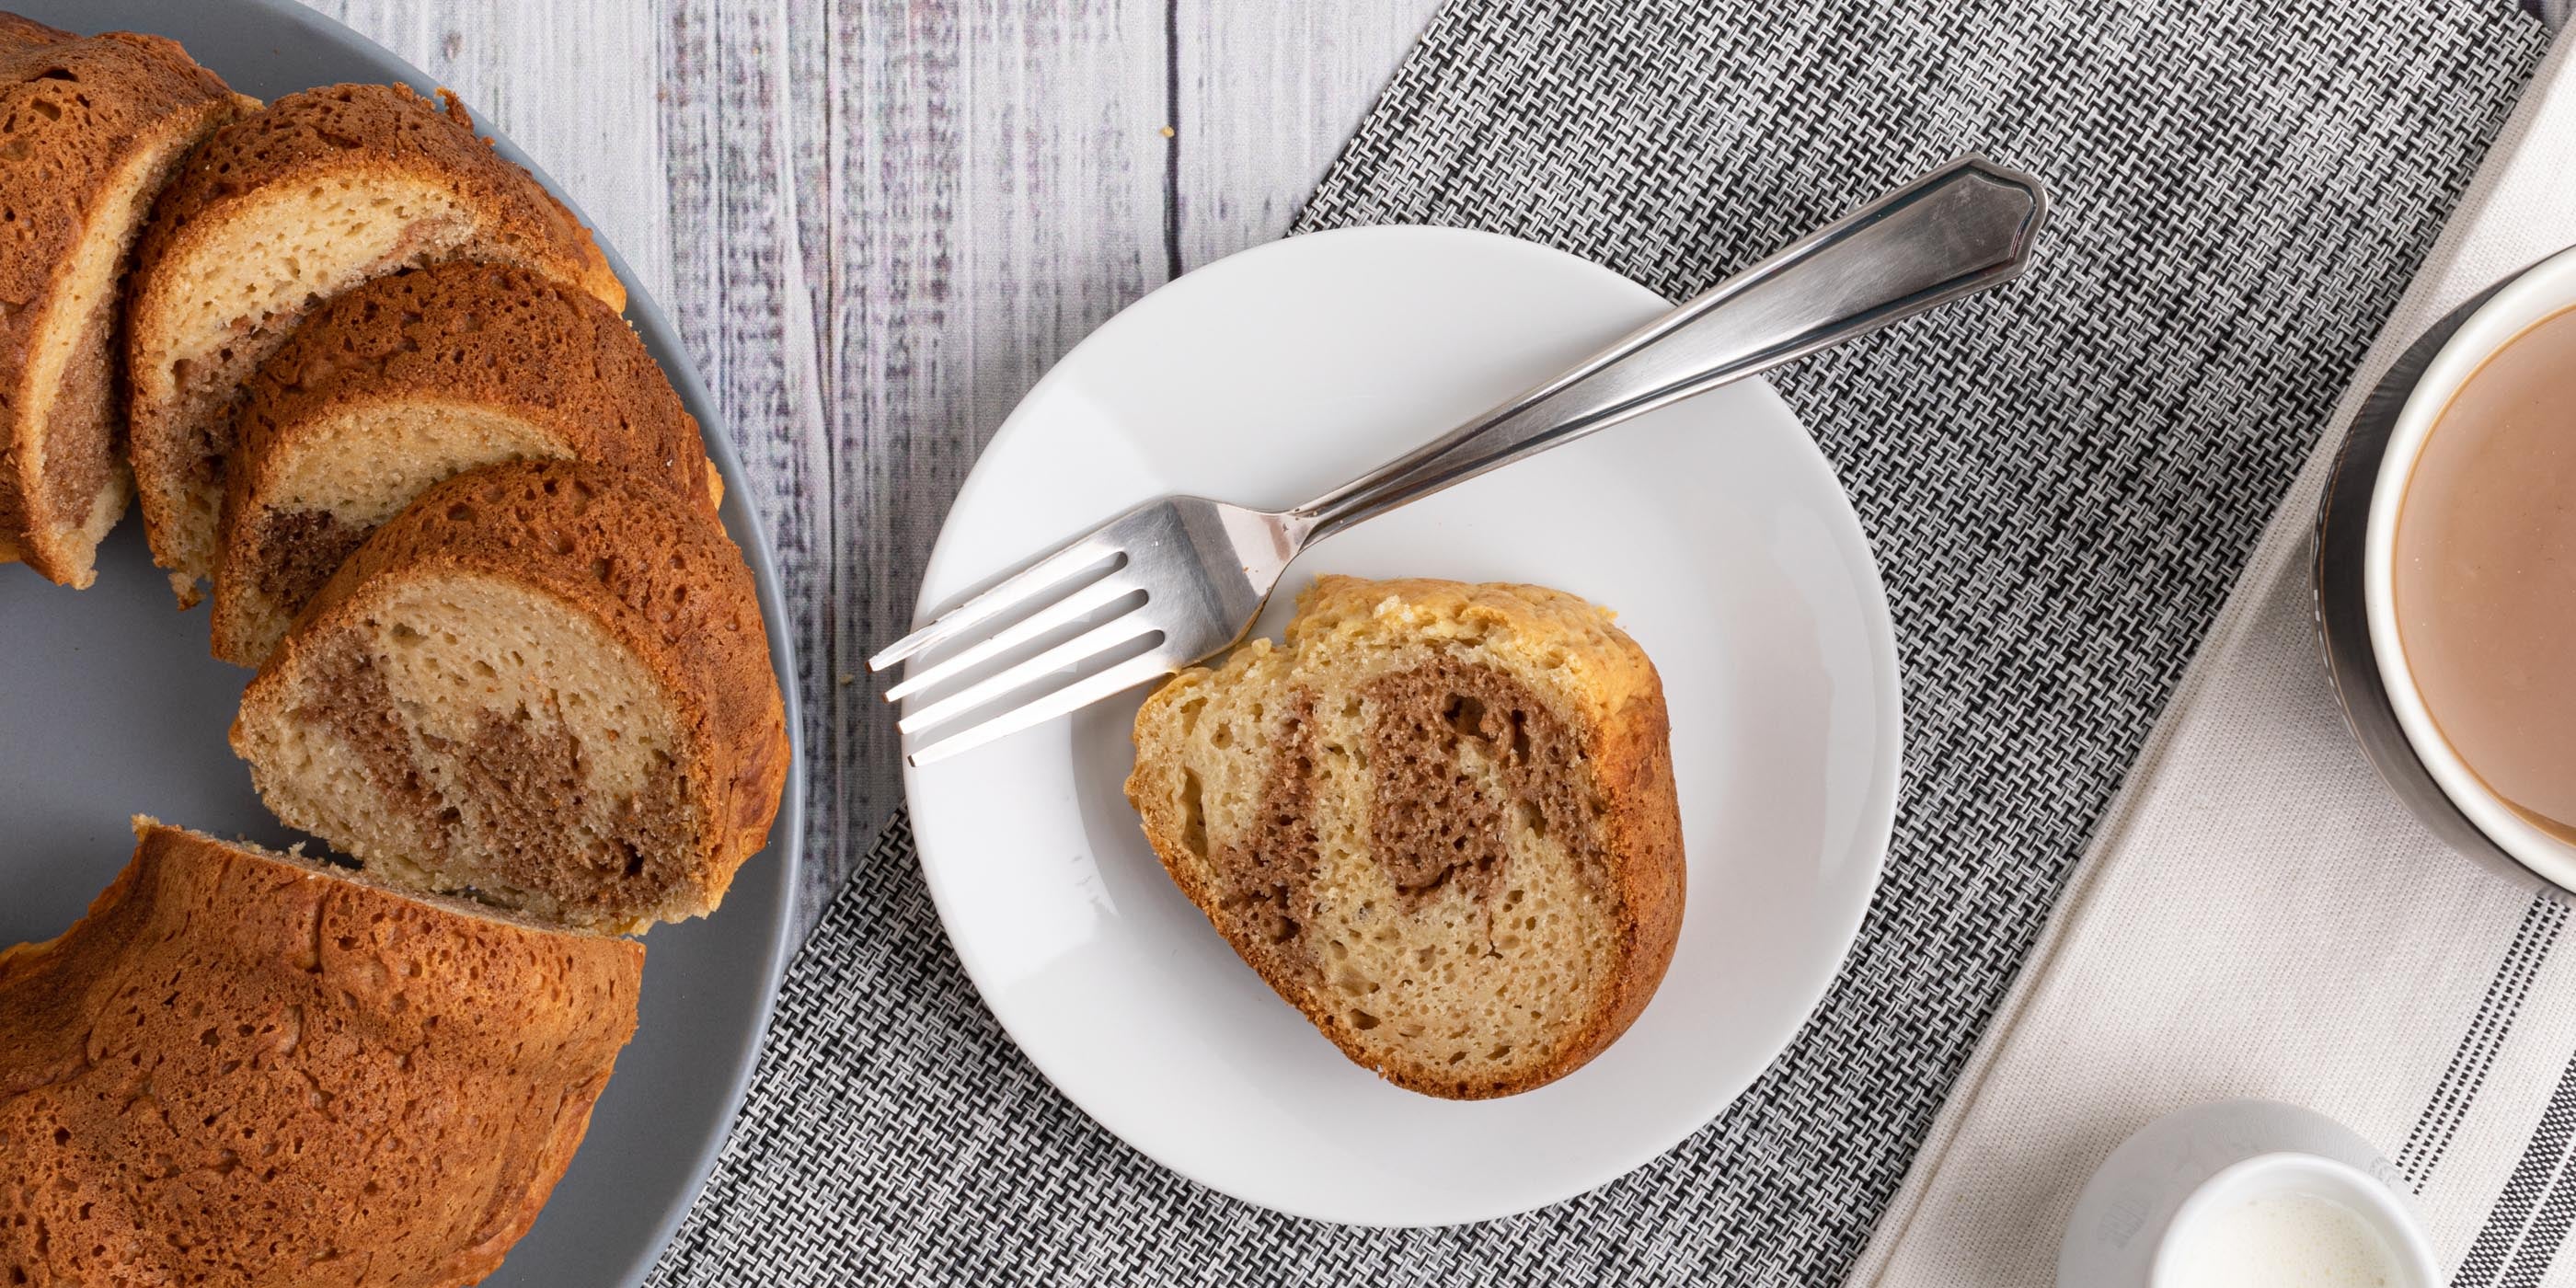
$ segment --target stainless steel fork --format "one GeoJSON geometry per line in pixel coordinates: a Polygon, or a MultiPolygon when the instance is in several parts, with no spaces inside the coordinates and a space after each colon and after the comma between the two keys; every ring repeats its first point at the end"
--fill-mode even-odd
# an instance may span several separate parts
{"type": "Polygon", "coordinates": [[[990,672],[911,710],[898,723],[904,734],[926,736],[907,759],[922,765],[1065,714],[1223,651],[1245,636],[1290,562],[1306,547],[1358,522],[1503,465],[2008,280],[2022,272],[2046,213],[2047,197],[2035,177],[1972,156],[1936,170],[1758,263],[1541,385],[1321,498],[1274,513],[1191,496],[1169,496],[1135,508],[946,612],[869,660],[872,672],[915,661],[885,696],[894,702],[990,672]],[[927,652],[954,645],[956,650],[930,662],[927,652]]]}

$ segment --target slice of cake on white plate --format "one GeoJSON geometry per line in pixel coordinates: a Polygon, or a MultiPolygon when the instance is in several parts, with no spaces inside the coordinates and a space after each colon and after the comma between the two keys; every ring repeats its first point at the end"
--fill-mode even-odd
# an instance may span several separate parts
{"type": "Polygon", "coordinates": [[[1661,683],[1649,659],[1604,611],[1563,592],[1531,586],[1323,576],[1301,599],[1283,646],[1255,639],[1216,667],[1184,670],[1151,696],[1138,716],[1129,796],[1164,867],[1238,954],[1350,1058],[1407,1089],[1449,1098],[1486,1098],[1529,1090],[1572,1072],[1608,1047],[1642,1012],[1668,966],[1680,924],[1685,871],[1661,683]]]}

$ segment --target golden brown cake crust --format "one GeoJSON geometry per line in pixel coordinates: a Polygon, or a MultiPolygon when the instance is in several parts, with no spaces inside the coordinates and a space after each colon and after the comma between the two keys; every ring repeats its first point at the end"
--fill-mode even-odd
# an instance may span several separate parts
{"type": "Polygon", "coordinates": [[[555,196],[477,135],[461,102],[443,89],[435,102],[401,85],[341,84],[290,94],[208,136],[161,198],[136,253],[125,364],[135,394],[130,456],[155,561],[169,570],[182,607],[193,606],[218,557],[219,514],[241,384],[297,321],[297,305],[234,320],[235,339],[196,358],[165,351],[204,296],[189,274],[269,208],[262,200],[276,194],[352,184],[418,185],[450,195],[471,220],[453,243],[415,243],[432,225],[416,222],[364,276],[380,275],[409,262],[464,258],[515,262],[586,291],[617,312],[625,308],[626,292],[591,235],[555,196]]]}
{"type": "Polygon", "coordinates": [[[633,942],[536,928],[390,892],[313,865],[137,820],[141,841],[132,861],[65,935],[0,951],[0,1283],[47,1285],[138,1283],[440,1288],[482,1280],[527,1229],[571,1157],[634,1021],[643,951],[633,942]]]}
{"type": "MultiPolygon", "coordinates": [[[[1165,768],[1147,761],[1178,706],[1201,698],[1236,665],[1186,671],[1148,697],[1136,720],[1139,761],[1126,786],[1149,842],[1180,889],[1270,986],[1352,1059],[1402,1087],[1447,1098],[1480,1099],[1514,1094],[1553,1082],[1590,1061],[1626,1031],[1650,1001],[1672,958],[1684,905],[1685,861],[1670,756],[1669,720],[1659,676],[1642,650],[1586,601],[1550,588],[1503,583],[1470,584],[1434,579],[1371,580],[1327,574],[1302,595],[1285,637],[1288,648],[1369,615],[1390,599],[1429,619],[1482,621],[1497,633],[1530,639],[1597,636],[1571,682],[1574,711],[1560,732],[1577,742],[1605,808],[1589,821],[1596,851],[1613,858],[1591,874],[1607,884],[1615,931],[1615,970],[1592,1011],[1554,1043],[1552,1058],[1516,1077],[1500,1078],[1443,1066],[1390,1064],[1356,1032],[1309,962],[1255,942],[1257,926],[1226,906],[1228,892],[1210,882],[1211,866],[1196,855],[1208,843],[1158,780],[1165,768]]],[[[1312,755],[1308,748],[1279,748],[1282,758],[1312,755]]],[[[1280,824],[1295,827],[1294,808],[1278,812],[1280,824]]]]}
{"type": "MultiPolygon", "coordinates": [[[[362,611],[365,591],[377,581],[452,573],[477,574],[536,587],[581,610],[631,647],[672,695],[706,772],[699,775],[698,817],[710,822],[693,863],[698,905],[683,915],[711,912],[740,865],[765,845],[790,765],[783,706],[753,579],[740,551],[714,516],[625,469],[577,461],[523,461],[490,467],[452,478],[426,491],[349,558],[316,597],[244,698],[245,709],[265,701],[259,687],[300,671],[297,654],[343,629],[340,613],[362,611]]],[[[233,745],[244,745],[238,720],[233,745]]]]}
{"type": "Polygon", "coordinates": [[[451,185],[492,222],[492,235],[530,267],[581,287],[617,310],[625,307],[625,291],[586,228],[524,170],[503,158],[473,132],[471,116],[455,95],[441,88],[433,101],[403,85],[339,84],[283,95],[263,110],[216,131],[190,159],[185,175],[165,193],[138,253],[138,276],[143,276],[229,203],[277,184],[318,176],[372,171],[390,176],[417,176],[451,185]]]}
{"type": "Polygon", "coordinates": [[[475,261],[452,261],[372,280],[329,302],[303,323],[252,379],[240,424],[240,456],[254,467],[280,435],[353,403],[406,398],[467,402],[508,410],[561,429],[566,437],[590,446],[583,458],[659,472],[682,493],[705,497],[713,474],[697,424],[630,325],[593,295],[519,266],[475,261]]]}
{"type": "MultiPolygon", "coordinates": [[[[570,457],[633,468],[712,508],[721,496],[720,478],[705,453],[700,428],[625,319],[586,292],[520,266],[459,260],[373,279],[324,304],[262,365],[249,383],[227,481],[213,628],[215,655],[247,666],[260,661],[241,616],[248,596],[238,579],[271,573],[271,529],[294,518],[267,509],[284,457],[337,414],[355,406],[417,402],[458,403],[498,411],[546,428],[570,457]]],[[[329,570],[280,606],[289,617],[329,570]]],[[[364,531],[341,534],[352,548],[364,531]]]]}
{"type": "MultiPolygon", "coordinates": [[[[84,318],[57,318],[78,245],[90,237],[130,238],[136,227],[94,227],[122,172],[146,148],[180,148],[239,112],[238,101],[223,81],[167,39],[124,32],[81,38],[12,14],[0,14],[0,220],[0,338],[0,558],[15,557],[56,582],[87,584],[88,540],[61,532],[81,527],[87,509],[123,468],[114,447],[125,414],[114,383],[119,360],[113,343],[59,378],[72,396],[66,401],[34,387],[37,337],[49,327],[84,324],[84,318]],[[63,414],[86,418],[89,443],[58,442],[49,460],[38,439],[63,414]]],[[[139,222],[161,177],[152,175],[132,217],[139,222]]]]}

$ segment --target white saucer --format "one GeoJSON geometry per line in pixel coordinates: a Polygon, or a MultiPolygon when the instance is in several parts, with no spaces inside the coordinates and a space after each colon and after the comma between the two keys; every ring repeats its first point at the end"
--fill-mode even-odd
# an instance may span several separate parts
{"type": "MultiPolygon", "coordinates": [[[[1050,1081],[1107,1128],[1175,1171],[1239,1198],[1301,1216],[1374,1225],[1444,1224],[1500,1217],[1575,1195],[1646,1163],[1715,1117],[1784,1048],[1829,985],[1876,887],[1892,821],[1901,727],[1893,634],[1879,580],[1854,515],[1822,456],[1775,393],[1756,381],[1709,394],[1459,487],[1327,542],[1292,569],[1261,628],[1276,634],[1295,592],[1319,571],[1541,582],[1609,605],[1659,665],[1668,691],[1690,887],[1679,949],[1658,995],[1626,1037],[1580,1072],[1500,1102],[1447,1103],[1394,1088],[1346,1060],[1243,965],[1161,871],[1122,795],[1136,694],[906,775],[923,867],[953,943],[991,1009],[1050,1081]]],[[[1302,236],[1226,259],[1159,291],[1104,326],[1047,376],[1004,425],[966,483],[926,572],[924,612],[1150,496],[1178,490],[1274,507],[1304,501],[1562,367],[1667,307],[1645,288],[1559,252],[1492,235],[1408,226],[1302,236]]]]}

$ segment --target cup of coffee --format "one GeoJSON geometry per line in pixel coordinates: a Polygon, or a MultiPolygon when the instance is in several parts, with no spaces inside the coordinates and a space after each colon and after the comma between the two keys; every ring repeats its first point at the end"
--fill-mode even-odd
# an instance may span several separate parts
{"type": "Polygon", "coordinates": [[[2348,722],[2374,765],[2415,814],[2455,849],[2514,879],[2576,891],[2576,249],[2534,264],[2465,303],[2410,348],[2368,399],[2341,448],[2321,506],[2315,537],[2316,608],[2323,653],[2348,722]]]}

